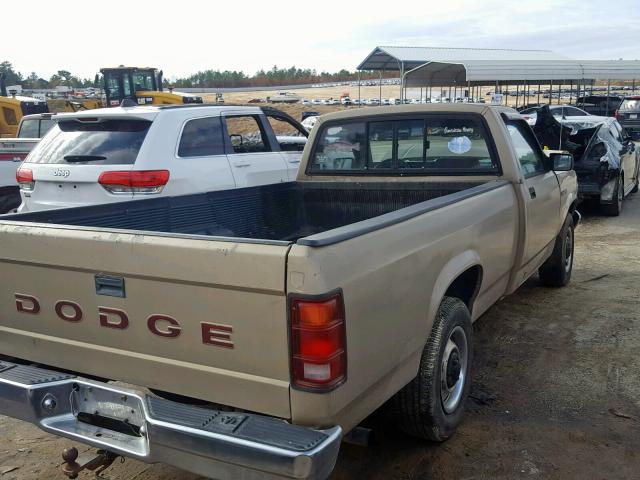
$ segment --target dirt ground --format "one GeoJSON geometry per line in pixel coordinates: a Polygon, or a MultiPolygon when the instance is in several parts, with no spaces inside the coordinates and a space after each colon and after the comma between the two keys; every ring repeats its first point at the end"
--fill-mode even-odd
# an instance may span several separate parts
{"type": "MultiPolygon", "coordinates": [[[[368,448],[344,444],[332,479],[426,480],[451,479],[640,479],[640,266],[640,195],[636,194],[626,201],[622,215],[617,218],[602,217],[594,208],[583,208],[584,220],[576,234],[576,257],[571,285],[563,289],[544,289],[534,277],[513,295],[494,306],[476,322],[474,345],[476,353],[472,392],[464,421],[458,432],[446,443],[439,445],[413,439],[397,432],[388,424],[382,411],[366,422],[374,428],[376,442],[368,448]]],[[[0,476],[3,480],[60,479],[61,450],[72,444],[12,419],[0,417],[0,476]]],[[[128,460],[111,468],[102,477],[115,480],[193,480],[197,477],[163,465],[147,465],[128,460]]],[[[90,474],[81,474],[80,478],[91,478],[90,474]]]]}

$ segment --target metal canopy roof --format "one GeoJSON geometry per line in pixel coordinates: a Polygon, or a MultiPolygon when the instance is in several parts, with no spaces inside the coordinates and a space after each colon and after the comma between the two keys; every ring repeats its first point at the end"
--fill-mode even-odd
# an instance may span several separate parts
{"type": "Polygon", "coordinates": [[[376,70],[399,71],[403,77],[405,87],[460,85],[486,85],[498,81],[513,84],[523,83],[584,82],[599,79],[611,79],[622,80],[640,78],[640,61],[582,61],[574,60],[547,50],[477,49],[454,48],[406,47],[383,47],[375,48],[358,67],[359,70],[376,70]]]}

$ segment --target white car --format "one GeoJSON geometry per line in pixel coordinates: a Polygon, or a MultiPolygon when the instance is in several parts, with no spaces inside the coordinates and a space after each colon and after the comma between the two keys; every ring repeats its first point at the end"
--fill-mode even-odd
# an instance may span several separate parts
{"type": "Polygon", "coordinates": [[[311,102],[312,105],[318,105],[322,104],[322,100],[318,99],[312,99],[311,102]]]}
{"type": "Polygon", "coordinates": [[[317,122],[319,117],[317,115],[313,115],[304,119],[301,123],[309,132],[313,129],[317,122]]]}
{"type": "MultiPolygon", "coordinates": [[[[549,105],[549,108],[553,116],[558,119],[569,117],[589,116],[589,113],[577,107],[568,105],[549,105]]],[[[519,112],[530,126],[535,126],[537,119],[537,112],[539,107],[531,107],[522,110],[519,112]]]]}
{"type": "Polygon", "coordinates": [[[291,181],[295,179],[308,132],[290,116],[272,108],[202,105],[125,107],[93,110],[58,115],[56,124],[29,154],[16,173],[22,200],[20,212],[115,202],[161,196],[171,196],[291,181]]]}

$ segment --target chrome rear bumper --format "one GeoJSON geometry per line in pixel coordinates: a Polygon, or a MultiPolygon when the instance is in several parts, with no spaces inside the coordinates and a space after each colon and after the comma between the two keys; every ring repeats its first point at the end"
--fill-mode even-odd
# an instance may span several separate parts
{"type": "Polygon", "coordinates": [[[305,479],[323,479],[329,476],[336,462],[341,439],[341,427],[324,430],[315,430],[289,424],[279,419],[251,414],[218,411],[186,405],[139,393],[133,390],[36,367],[0,361],[0,413],[34,424],[51,433],[149,463],[165,463],[204,476],[220,479],[273,479],[282,478],[305,479]]]}

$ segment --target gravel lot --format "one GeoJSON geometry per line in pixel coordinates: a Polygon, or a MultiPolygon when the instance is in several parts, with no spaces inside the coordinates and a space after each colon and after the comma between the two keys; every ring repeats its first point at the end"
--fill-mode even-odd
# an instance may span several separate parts
{"type": "MultiPolygon", "coordinates": [[[[584,220],[576,235],[576,256],[572,281],[569,287],[558,290],[542,288],[536,278],[531,279],[515,294],[493,307],[475,325],[475,345],[476,357],[472,394],[464,423],[453,438],[441,446],[415,440],[396,432],[386,421],[382,411],[367,422],[375,428],[376,443],[367,448],[344,444],[333,479],[502,479],[525,478],[558,479],[640,479],[640,195],[636,194],[626,201],[624,213],[618,218],[601,217],[596,211],[583,208],[584,220]]],[[[61,450],[71,444],[16,421],[0,416],[0,474],[2,480],[64,478],[59,470],[61,450]]],[[[128,460],[111,468],[102,477],[112,479],[192,479],[199,478],[162,465],[147,465],[128,460]]],[[[81,474],[80,478],[90,478],[92,474],[81,474]]]]}

